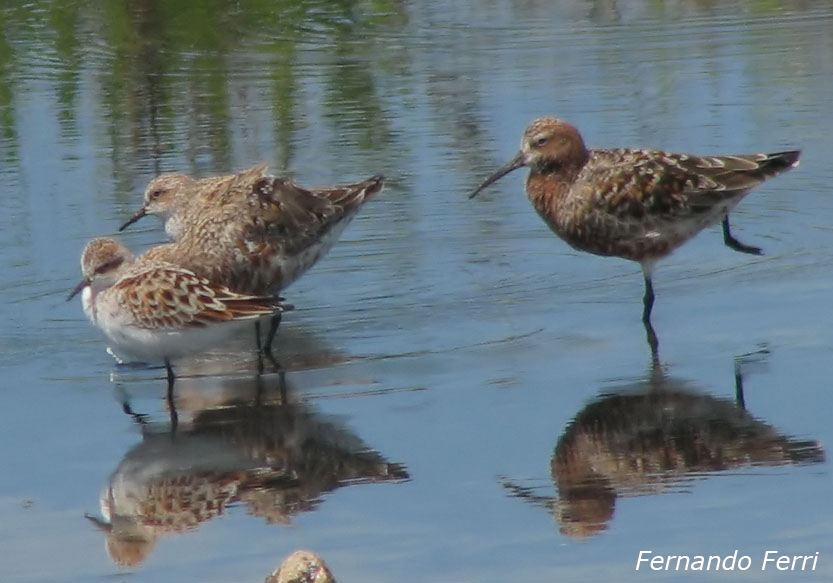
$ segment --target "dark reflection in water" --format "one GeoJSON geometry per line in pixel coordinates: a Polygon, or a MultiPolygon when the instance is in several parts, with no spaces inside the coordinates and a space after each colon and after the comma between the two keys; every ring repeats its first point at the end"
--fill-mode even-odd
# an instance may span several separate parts
{"type": "MultiPolygon", "coordinates": [[[[87,3],[64,0],[31,3],[14,0],[0,7],[0,124],[6,161],[17,161],[16,110],[24,104],[18,99],[24,87],[43,76],[55,85],[57,118],[61,140],[71,144],[79,139],[84,106],[79,98],[96,101],[97,147],[111,151],[119,193],[135,187],[133,169],[156,174],[173,167],[165,158],[184,154],[191,170],[227,171],[234,168],[233,154],[242,131],[244,139],[261,130],[262,123],[274,126],[276,151],[267,153],[277,172],[288,172],[292,158],[295,132],[303,128],[309,80],[319,76],[326,89],[324,117],[359,149],[383,149],[389,138],[374,76],[363,55],[373,46],[372,33],[405,21],[399,3],[380,0],[369,11],[354,1],[277,3],[263,0],[228,2],[159,1],[87,3]],[[300,55],[318,45],[320,65],[312,77],[300,55]],[[97,72],[92,78],[82,73],[91,68],[97,72]]],[[[258,151],[246,156],[248,164],[267,155],[258,151]]]]}
{"type": "Polygon", "coordinates": [[[511,494],[546,507],[555,517],[563,534],[573,537],[593,536],[608,529],[618,498],[685,491],[692,479],[713,473],[755,466],[775,466],[787,464],[816,464],[825,461],[824,451],[818,441],[791,438],[780,433],[772,426],[750,415],[743,406],[743,362],[736,362],[736,400],[709,396],[687,381],[665,375],[661,367],[653,366],[647,379],[605,392],[578,412],[559,439],[551,461],[551,475],[558,492],[557,499],[536,495],[534,490],[505,481],[504,485],[511,494]]]}
{"type": "Polygon", "coordinates": [[[285,385],[281,375],[231,380],[225,403],[214,403],[212,408],[192,412],[190,423],[178,423],[176,431],[160,430],[159,424],[143,424],[143,440],[126,453],[101,493],[100,503],[103,519],[89,517],[106,535],[108,555],[120,566],[139,565],[146,560],[160,536],[187,532],[224,513],[230,505],[244,505],[248,513],[272,524],[289,524],[293,515],[318,509],[323,495],[342,486],[408,480],[410,475],[402,464],[389,462],[365,444],[338,420],[317,413],[314,408],[302,402],[293,402],[293,389],[285,385]]]}

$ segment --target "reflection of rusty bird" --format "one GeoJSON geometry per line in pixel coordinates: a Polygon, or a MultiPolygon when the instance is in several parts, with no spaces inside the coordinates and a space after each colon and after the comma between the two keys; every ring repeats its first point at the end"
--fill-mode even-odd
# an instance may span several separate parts
{"type": "Polygon", "coordinates": [[[738,469],[743,467],[818,463],[824,460],[824,453],[817,441],[792,439],[779,433],[771,426],[753,417],[732,401],[697,392],[681,380],[665,377],[658,368],[648,380],[604,394],[581,410],[570,423],[558,442],[551,460],[551,473],[558,491],[558,501],[547,500],[526,489],[507,485],[514,495],[545,505],[552,511],[564,534],[579,537],[591,536],[607,529],[618,497],[657,494],[667,491],[679,491],[693,475],[738,469]]]}
{"type": "Polygon", "coordinates": [[[161,535],[186,532],[219,515],[231,504],[244,503],[252,514],[264,517],[271,523],[288,524],[292,515],[312,509],[321,503],[322,494],[345,485],[409,479],[408,473],[402,465],[388,462],[335,420],[323,417],[303,405],[258,405],[251,404],[203,411],[194,415],[191,427],[174,433],[146,433],[143,442],[130,449],[113,473],[101,496],[102,520],[91,518],[107,535],[107,551],[118,565],[133,566],[144,562],[161,535]]]}

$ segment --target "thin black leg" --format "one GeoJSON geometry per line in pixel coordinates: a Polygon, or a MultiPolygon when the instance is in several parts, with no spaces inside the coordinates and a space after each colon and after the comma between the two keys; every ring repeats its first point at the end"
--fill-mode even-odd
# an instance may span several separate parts
{"type": "Polygon", "coordinates": [[[741,408],[745,410],[746,409],[743,385],[743,374],[740,363],[736,360],[734,364],[735,387],[736,391],[736,404],[741,408]]]}
{"type": "Polygon", "coordinates": [[[272,351],[272,347],[273,341],[278,329],[281,322],[282,316],[282,312],[276,312],[271,318],[270,323],[270,327],[267,336],[266,342],[264,346],[264,350],[267,355],[271,355],[272,351]]]}
{"type": "Polygon", "coordinates": [[[644,320],[643,323],[645,328],[647,341],[651,351],[652,365],[655,369],[659,365],[658,346],[659,345],[658,338],[652,325],[650,320],[644,320]]]}
{"type": "Polygon", "coordinates": [[[263,374],[264,370],[264,364],[263,360],[265,356],[272,364],[275,371],[282,368],[271,351],[272,344],[281,320],[281,313],[277,313],[271,318],[269,330],[267,333],[267,339],[265,345],[261,343],[261,329],[259,320],[255,322],[256,332],[256,343],[258,355],[258,360],[257,364],[258,370],[258,374],[263,374]]]}
{"type": "Polygon", "coordinates": [[[645,283],[645,291],[643,299],[643,304],[644,306],[642,319],[645,324],[650,324],[650,317],[655,297],[651,277],[646,275],[644,279],[645,283]]]}
{"type": "Polygon", "coordinates": [[[169,395],[172,395],[175,380],[175,376],[171,365],[169,360],[165,358],[165,366],[167,375],[168,387],[169,395]]]}
{"type": "Polygon", "coordinates": [[[168,384],[167,389],[167,400],[169,409],[171,424],[171,430],[174,434],[178,423],[178,415],[176,408],[174,397],[174,388],[175,376],[170,362],[167,358],[165,361],[165,366],[167,374],[167,380],[168,384]]]}
{"type": "Polygon", "coordinates": [[[761,248],[744,244],[733,237],[731,233],[728,214],[723,219],[722,223],[724,239],[724,244],[734,250],[739,252],[756,255],[762,255],[763,253],[761,248]]]}
{"type": "Polygon", "coordinates": [[[659,364],[658,349],[658,338],[652,324],[650,319],[655,297],[652,282],[650,275],[646,274],[644,278],[645,286],[645,291],[643,299],[643,303],[644,307],[642,320],[646,333],[647,342],[651,351],[652,361],[655,366],[659,364]]]}

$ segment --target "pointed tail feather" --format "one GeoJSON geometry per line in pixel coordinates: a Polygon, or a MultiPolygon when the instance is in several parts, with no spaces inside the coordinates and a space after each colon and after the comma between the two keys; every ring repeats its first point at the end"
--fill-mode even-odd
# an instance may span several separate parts
{"type": "Polygon", "coordinates": [[[383,189],[385,176],[380,175],[376,175],[368,179],[360,182],[332,188],[327,188],[316,190],[316,194],[322,195],[328,199],[333,203],[349,208],[359,205],[376,195],[383,189]]]}
{"type": "Polygon", "coordinates": [[[251,296],[237,295],[233,297],[222,300],[228,309],[228,314],[234,319],[249,319],[289,311],[294,309],[293,305],[284,303],[282,299],[271,296],[251,296]]]}
{"type": "Polygon", "coordinates": [[[775,176],[798,166],[801,151],[799,150],[767,154],[759,163],[759,171],[767,177],[775,176]]]}
{"type": "Polygon", "coordinates": [[[734,155],[712,158],[700,158],[711,162],[711,167],[705,168],[701,167],[697,169],[721,186],[718,192],[713,190],[712,194],[721,193],[720,197],[732,197],[744,194],[764,181],[779,175],[797,166],[799,162],[800,150],[771,153],[763,153],[748,155],[734,155]]]}

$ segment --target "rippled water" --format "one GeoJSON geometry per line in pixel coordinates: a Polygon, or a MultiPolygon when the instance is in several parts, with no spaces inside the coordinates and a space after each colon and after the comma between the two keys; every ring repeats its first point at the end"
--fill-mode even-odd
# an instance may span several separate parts
{"type": "MultiPolygon", "coordinates": [[[[829,152],[833,150],[833,11],[826,2],[542,2],[196,2],[89,3],[6,1],[0,9],[0,258],[3,324],[0,330],[0,572],[4,581],[259,581],[291,550],[305,546],[322,554],[340,581],[681,580],[830,581],[833,568],[829,457],[833,334],[830,323],[833,204],[829,152]],[[286,372],[257,377],[248,336],[213,354],[181,364],[177,393],[180,425],[172,432],[160,370],[117,369],[77,303],[63,300],[79,279],[78,256],[88,238],[114,232],[136,207],[145,184],[158,172],[178,169],[202,175],[240,169],[261,161],[311,187],[385,173],[389,186],[357,218],[327,257],[285,293],[299,309],[284,319],[276,352],[286,372]],[[642,281],[636,264],[577,253],[551,234],[522,195],[521,171],[469,202],[467,192],[516,152],[521,132],[530,119],[549,113],[575,122],[591,146],[648,146],[703,154],[803,148],[801,168],[760,187],[732,215],[737,237],[765,249],[763,258],[737,254],[723,246],[719,229],[711,228],[659,265],[653,321],[660,339],[660,367],[654,370],[640,320],[642,281]],[[736,549],[753,560],[749,571],[714,574],[634,571],[640,550],[660,555],[731,555],[736,549]],[[767,550],[819,557],[814,572],[760,570],[767,550]]],[[[149,221],[122,238],[137,251],[165,238],[160,226],[149,221]]]]}

